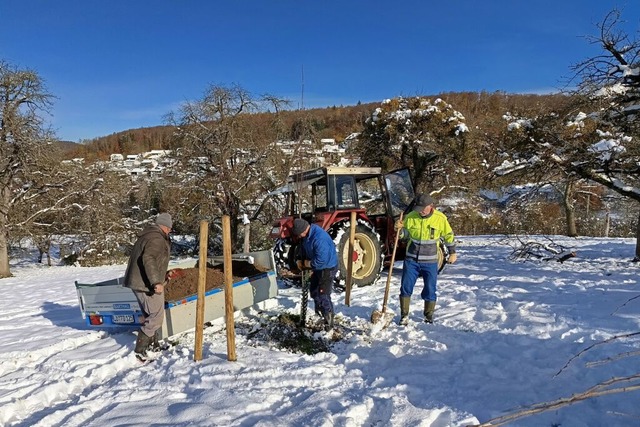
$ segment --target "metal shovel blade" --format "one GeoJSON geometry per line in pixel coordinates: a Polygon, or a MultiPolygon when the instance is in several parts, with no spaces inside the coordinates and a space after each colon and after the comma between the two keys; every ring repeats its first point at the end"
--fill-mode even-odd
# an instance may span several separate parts
{"type": "Polygon", "coordinates": [[[371,322],[372,324],[381,326],[381,330],[387,327],[392,323],[394,317],[394,313],[388,311],[384,312],[380,310],[374,310],[371,315],[371,322]]]}

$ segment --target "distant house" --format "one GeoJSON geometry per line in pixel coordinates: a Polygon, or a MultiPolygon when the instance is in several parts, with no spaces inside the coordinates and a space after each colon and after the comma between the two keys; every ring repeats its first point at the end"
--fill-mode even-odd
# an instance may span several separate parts
{"type": "Polygon", "coordinates": [[[84,158],[74,158],[70,160],[65,160],[61,162],[64,164],[84,164],[85,160],[84,158]]]}
{"type": "Polygon", "coordinates": [[[148,169],[144,168],[133,168],[135,169],[131,169],[129,172],[132,177],[138,177],[148,175],[148,169]]]}
{"type": "Polygon", "coordinates": [[[150,158],[151,159],[145,159],[139,162],[140,166],[149,169],[154,168],[158,166],[158,161],[154,159],[150,158]]]}
{"type": "Polygon", "coordinates": [[[344,153],[345,151],[345,149],[339,147],[338,145],[334,144],[328,144],[324,146],[323,147],[322,151],[324,152],[331,153],[344,153]]]}
{"type": "Polygon", "coordinates": [[[143,156],[145,158],[159,158],[168,156],[171,154],[171,150],[151,150],[151,151],[144,153],[143,156]]]}
{"type": "Polygon", "coordinates": [[[110,161],[113,162],[122,161],[124,160],[124,156],[122,154],[116,153],[110,155],[110,161]]]}
{"type": "Polygon", "coordinates": [[[153,176],[158,176],[162,174],[165,168],[158,166],[155,167],[147,170],[150,176],[155,177],[153,176]]]}
{"type": "Polygon", "coordinates": [[[125,161],[124,159],[124,164],[125,166],[130,168],[136,166],[140,164],[138,155],[127,155],[125,161]]]}
{"type": "Polygon", "coordinates": [[[177,162],[177,160],[173,158],[163,158],[161,159],[160,160],[160,164],[164,167],[170,167],[176,164],[177,162]]]}
{"type": "Polygon", "coordinates": [[[338,161],[338,166],[346,167],[349,166],[359,166],[361,163],[361,159],[357,156],[341,156],[339,162],[338,161]]]}

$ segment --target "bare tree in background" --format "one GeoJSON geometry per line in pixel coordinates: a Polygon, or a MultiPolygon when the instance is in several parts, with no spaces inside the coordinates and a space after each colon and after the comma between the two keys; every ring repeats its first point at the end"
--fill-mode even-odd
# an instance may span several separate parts
{"type": "Polygon", "coordinates": [[[0,59],[0,277],[10,277],[8,235],[8,217],[10,207],[20,198],[31,191],[28,175],[38,170],[37,163],[48,154],[47,148],[52,139],[52,133],[44,126],[44,122],[40,114],[48,111],[53,97],[47,92],[43,82],[36,72],[25,69],[20,69],[0,59]]]}
{"type": "Polygon", "coordinates": [[[139,221],[130,213],[131,195],[136,192],[139,186],[129,175],[116,172],[99,163],[86,167],[75,166],[66,168],[65,175],[69,181],[61,198],[55,199],[56,205],[48,204],[50,210],[52,206],[57,206],[55,220],[59,226],[61,217],[66,217],[64,229],[71,231],[67,233],[67,240],[62,246],[66,248],[67,262],[74,261],[84,266],[91,266],[125,262],[127,254],[125,248],[132,245],[135,239],[136,232],[143,228],[143,221],[149,219],[150,214],[143,214],[144,219],[139,221]]]}
{"type": "Polygon", "coordinates": [[[12,204],[9,217],[10,239],[16,248],[24,238],[29,238],[28,244],[35,244],[39,251],[41,259],[46,253],[50,265],[52,255],[49,251],[53,247],[60,250],[57,254],[64,263],[77,263],[84,266],[101,265],[124,261],[126,256],[125,248],[133,243],[136,233],[155,212],[150,212],[142,199],[138,201],[139,189],[147,186],[145,181],[133,181],[130,176],[109,169],[99,162],[86,166],[81,163],[60,163],[57,158],[47,162],[41,162],[40,170],[31,174],[29,184],[35,190],[24,194],[12,204]]]}
{"type": "MultiPolygon", "coordinates": [[[[510,136],[504,138],[509,141],[504,158],[509,160],[510,168],[498,168],[501,174],[521,175],[534,182],[559,184],[567,221],[567,235],[577,235],[577,230],[574,223],[574,205],[576,185],[585,180],[595,182],[631,200],[640,201],[640,121],[637,116],[640,109],[640,41],[631,39],[617,29],[620,22],[620,13],[614,9],[598,26],[599,35],[588,39],[593,43],[602,46],[603,53],[573,66],[574,78],[578,83],[576,89],[568,92],[567,103],[560,103],[555,111],[545,112],[527,117],[512,117],[508,124],[510,136]]],[[[636,251],[640,256],[640,247],[636,251]]]]}
{"type": "Polygon", "coordinates": [[[571,97],[565,96],[561,102],[557,102],[555,111],[544,108],[540,111],[530,112],[530,118],[513,114],[504,114],[505,126],[499,149],[501,155],[497,160],[502,163],[491,166],[497,181],[511,185],[519,184],[530,186],[527,196],[531,198],[540,194],[546,188],[553,187],[556,194],[562,195],[562,205],[564,209],[566,225],[566,235],[573,237],[578,235],[575,212],[576,191],[585,180],[572,170],[572,163],[569,159],[575,159],[585,148],[566,140],[567,132],[563,118],[569,115],[575,115],[571,97]]]}
{"type": "MultiPolygon", "coordinates": [[[[572,67],[579,84],[576,92],[583,100],[584,114],[572,121],[575,140],[587,139],[591,144],[580,159],[571,159],[573,170],[581,176],[598,183],[616,192],[624,197],[640,202],[640,40],[631,37],[619,29],[621,25],[621,13],[617,10],[612,10],[598,26],[600,35],[588,38],[591,43],[599,45],[602,49],[602,54],[579,63],[572,67]]],[[[636,259],[640,260],[640,235],[637,235],[636,252],[636,259]]]]}
{"type": "Polygon", "coordinates": [[[180,147],[178,157],[180,164],[178,169],[184,174],[173,188],[173,206],[167,206],[169,210],[189,205],[189,209],[182,214],[182,221],[194,223],[203,218],[214,218],[227,214],[231,219],[231,235],[235,242],[239,217],[243,213],[245,200],[252,203],[264,196],[263,182],[272,182],[274,178],[268,160],[277,136],[277,123],[265,118],[264,126],[255,127],[245,117],[250,113],[264,112],[274,108],[276,115],[287,102],[271,96],[256,97],[239,85],[224,86],[214,85],[207,89],[201,99],[183,104],[179,111],[168,115],[167,122],[177,127],[176,136],[180,147]]]}

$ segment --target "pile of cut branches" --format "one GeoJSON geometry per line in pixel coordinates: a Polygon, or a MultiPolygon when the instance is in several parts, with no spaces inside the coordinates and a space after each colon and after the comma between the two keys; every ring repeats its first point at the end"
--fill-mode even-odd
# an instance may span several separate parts
{"type": "Polygon", "coordinates": [[[527,261],[533,261],[535,260],[563,262],[576,256],[576,252],[554,241],[550,237],[545,237],[540,240],[529,239],[525,240],[518,236],[516,236],[519,245],[514,245],[513,251],[510,256],[510,260],[527,261]]]}

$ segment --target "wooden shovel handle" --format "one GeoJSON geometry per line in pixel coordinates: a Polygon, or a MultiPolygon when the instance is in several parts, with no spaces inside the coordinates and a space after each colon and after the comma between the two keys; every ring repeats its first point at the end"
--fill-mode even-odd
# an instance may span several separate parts
{"type": "MultiPolygon", "coordinates": [[[[403,229],[397,229],[395,237],[394,245],[390,262],[388,274],[383,302],[382,311],[383,315],[386,312],[389,295],[390,289],[390,285],[393,268],[395,260],[396,250],[398,243],[400,233],[403,229]]],[[[402,221],[403,217],[403,213],[402,211],[398,220],[402,221]]]]}

